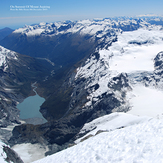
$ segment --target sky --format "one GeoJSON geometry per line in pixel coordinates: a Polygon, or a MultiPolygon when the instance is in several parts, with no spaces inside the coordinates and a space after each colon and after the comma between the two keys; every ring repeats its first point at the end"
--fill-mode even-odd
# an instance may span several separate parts
{"type": "Polygon", "coordinates": [[[48,22],[46,23],[52,22],[70,20],[79,20],[86,19],[101,18],[121,16],[134,16],[148,14],[163,15],[163,9],[162,11],[163,1],[161,0],[138,0],[134,1],[128,0],[1,0],[0,11],[0,29],[5,27],[9,27],[15,29],[24,26],[25,24],[29,25],[38,23],[43,22],[48,22]]]}

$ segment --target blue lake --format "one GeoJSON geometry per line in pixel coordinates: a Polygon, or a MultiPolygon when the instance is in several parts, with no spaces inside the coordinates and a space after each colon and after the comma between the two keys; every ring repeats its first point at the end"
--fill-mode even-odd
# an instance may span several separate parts
{"type": "Polygon", "coordinates": [[[20,111],[20,119],[26,119],[35,118],[39,118],[43,119],[44,122],[46,122],[46,118],[45,120],[44,118],[40,112],[39,109],[40,111],[40,106],[42,105],[45,100],[45,99],[41,97],[37,94],[35,96],[31,96],[27,98],[21,103],[18,104],[17,107],[20,111]]]}

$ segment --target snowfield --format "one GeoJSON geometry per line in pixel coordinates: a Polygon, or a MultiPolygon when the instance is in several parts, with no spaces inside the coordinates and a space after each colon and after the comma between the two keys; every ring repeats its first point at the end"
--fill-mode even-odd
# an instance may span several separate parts
{"type": "Polygon", "coordinates": [[[127,112],[130,114],[144,116],[148,116],[156,118],[163,118],[163,91],[158,90],[153,88],[142,86],[144,85],[138,85],[134,87],[133,88],[132,92],[128,92],[127,97],[129,99],[131,106],[131,110],[127,112]]]}
{"type": "Polygon", "coordinates": [[[88,95],[89,102],[85,105],[92,105],[91,100],[99,96],[104,93],[110,91],[107,85],[109,81],[120,73],[126,73],[149,72],[154,72],[154,59],[159,52],[163,51],[163,30],[161,30],[161,27],[154,27],[151,29],[141,28],[137,30],[133,31],[125,32],[118,34],[118,41],[113,43],[108,49],[102,49],[98,51],[100,55],[99,60],[96,60],[95,57],[88,58],[84,66],[77,69],[76,78],[83,77],[89,79],[88,83],[86,88],[90,87],[98,83],[100,88],[88,95]]]}
{"type": "Polygon", "coordinates": [[[80,131],[79,134],[85,133],[86,132],[87,134],[80,138],[75,141],[75,143],[79,143],[80,142],[89,136],[92,135],[92,136],[97,134],[98,132],[105,131],[107,132],[112,131],[116,129],[123,128],[129,126],[130,126],[141,123],[145,121],[149,121],[151,118],[152,117],[143,116],[139,117],[134,115],[123,113],[119,113],[115,112],[115,113],[110,114],[96,119],[90,122],[91,123],[86,123],[80,131]]]}
{"type": "Polygon", "coordinates": [[[45,151],[46,153],[48,151],[48,147],[46,148],[47,147],[43,147],[39,144],[24,143],[22,144],[18,144],[12,147],[13,150],[18,153],[21,158],[24,162],[25,163],[31,163],[31,162],[45,157],[45,151]]]}
{"type": "Polygon", "coordinates": [[[138,30],[130,32],[124,32],[118,36],[118,41],[114,43],[113,44],[109,49],[113,56],[110,60],[109,64],[110,66],[110,70],[115,70],[119,72],[119,73],[123,72],[130,73],[128,72],[139,71],[153,71],[154,69],[153,60],[156,55],[161,51],[163,51],[163,31],[161,30],[156,30],[154,29],[150,30],[142,29],[138,29],[138,30]]]}
{"type": "MultiPolygon", "coordinates": [[[[102,130],[106,129],[106,131],[93,136],[82,142],[72,147],[55,154],[47,157],[41,160],[36,161],[33,163],[52,163],[56,162],[63,163],[118,163],[163,163],[163,148],[162,144],[163,140],[163,120],[151,118],[135,116],[124,113],[115,113],[108,115],[108,119],[110,118],[111,121],[116,119],[117,123],[126,125],[121,128],[117,128],[117,125],[113,123],[111,125],[114,130],[110,131],[107,130],[109,125],[106,123],[100,122],[100,120],[96,120],[96,125],[100,131],[100,125],[103,125],[102,130]]],[[[106,118],[104,117],[99,119],[104,120],[106,118]]],[[[91,122],[87,126],[93,123],[91,122]]]]}
{"type": "Polygon", "coordinates": [[[4,69],[3,67],[4,71],[8,68],[7,60],[9,59],[13,59],[17,60],[17,56],[16,52],[9,50],[1,46],[0,47],[0,67],[2,67],[3,65],[4,69]]]}

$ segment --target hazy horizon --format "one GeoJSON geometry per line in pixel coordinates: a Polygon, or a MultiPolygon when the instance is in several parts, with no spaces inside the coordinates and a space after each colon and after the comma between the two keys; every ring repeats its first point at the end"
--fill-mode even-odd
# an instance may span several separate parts
{"type": "Polygon", "coordinates": [[[111,1],[105,0],[94,0],[85,1],[87,0],[82,0],[77,1],[73,0],[66,1],[66,0],[59,1],[45,0],[47,1],[42,0],[36,1],[38,0],[27,0],[29,1],[23,0],[2,0],[1,4],[0,17],[0,29],[7,27],[14,29],[24,26],[25,24],[29,25],[41,22],[48,22],[46,23],[52,22],[70,20],[74,21],[75,20],[89,19],[98,18],[102,18],[122,16],[131,16],[131,17],[139,15],[152,14],[161,16],[163,13],[162,11],[163,1],[159,0],[154,1],[150,0],[146,0],[142,1],[139,0],[132,2],[128,0],[109,0],[111,1]]]}

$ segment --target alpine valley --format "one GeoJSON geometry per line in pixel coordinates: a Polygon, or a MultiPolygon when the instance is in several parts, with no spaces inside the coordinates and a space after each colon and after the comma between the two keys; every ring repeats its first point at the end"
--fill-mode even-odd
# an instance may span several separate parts
{"type": "MultiPolygon", "coordinates": [[[[118,17],[112,18],[72,21],[49,23],[42,23],[34,25],[27,25],[21,28],[17,29],[0,41],[0,127],[0,135],[3,142],[9,145],[12,149],[7,146],[3,145],[4,152],[7,147],[13,151],[13,149],[20,155],[19,162],[32,162],[48,155],[54,154],[54,158],[59,160],[56,162],[66,162],[66,153],[71,156],[71,149],[76,157],[80,154],[75,152],[80,150],[85,142],[90,146],[90,142],[95,143],[96,139],[101,140],[105,138],[105,144],[113,139],[115,131],[119,134],[132,131],[134,137],[134,126],[138,131],[145,124],[154,132],[150,127],[154,124],[158,124],[157,119],[162,119],[163,113],[163,17],[118,17]],[[44,98],[45,102],[40,106],[40,112],[47,121],[46,123],[35,124],[36,118],[29,121],[20,119],[19,115],[20,113],[16,106],[28,97],[35,95],[33,88],[34,83],[38,95],[44,98]],[[70,148],[59,153],[53,154],[69,147],[70,148]]],[[[14,161],[16,153],[12,155],[7,153],[7,160],[14,161]]],[[[81,162],[80,156],[75,158],[74,162],[81,162]]],[[[118,137],[117,140],[123,142],[122,137],[118,137]]],[[[163,123],[159,121],[159,125],[154,125],[156,128],[163,123]]],[[[69,162],[73,162],[73,158],[68,158],[69,162]]],[[[100,162],[109,162],[109,159],[104,160],[100,162]]],[[[157,149],[149,148],[149,152],[157,149]]],[[[125,161],[120,158],[117,162],[125,161]]],[[[43,162],[47,161],[52,162],[45,158],[43,162]]],[[[153,140],[154,136],[149,139],[153,140]]],[[[140,157],[135,161],[139,161],[140,157]]],[[[83,149],[87,150],[87,147],[83,149]]]]}

